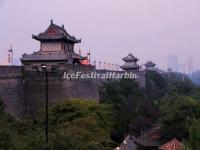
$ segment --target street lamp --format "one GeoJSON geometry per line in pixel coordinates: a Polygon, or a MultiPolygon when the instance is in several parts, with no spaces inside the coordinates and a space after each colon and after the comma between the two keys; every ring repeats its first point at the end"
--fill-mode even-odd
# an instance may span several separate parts
{"type": "Polygon", "coordinates": [[[47,65],[41,65],[43,71],[45,71],[46,77],[45,76],[46,83],[45,81],[46,87],[45,89],[46,93],[46,99],[45,103],[46,107],[45,120],[45,135],[46,149],[48,145],[48,74],[47,65]]]}

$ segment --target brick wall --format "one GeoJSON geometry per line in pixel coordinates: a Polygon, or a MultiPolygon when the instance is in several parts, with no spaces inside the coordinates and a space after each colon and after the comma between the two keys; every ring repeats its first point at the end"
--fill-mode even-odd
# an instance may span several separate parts
{"type": "MultiPolygon", "coordinates": [[[[41,108],[44,108],[45,100],[45,73],[40,71],[24,71],[23,67],[19,66],[0,66],[0,96],[3,100],[6,106],[6,110],[11,113],[18,117],[22,117],[27,114],[33,117],[37,115],[41,108]]],[[[63,74],[66,70],[66,72],[73,72],[78,71],[88,73],[94,71],[95,67],[72,65],[60,65],[59,68],[61,70],[56,73],[49,73],[49,103],[51,104],[62,100],[74,98],[94,99],[98,101],[99,99],[98,86],[101,81],[97,80],[83,79],[85,80],[75,79],[68,80],[63,78],[63,74]]],[[[141,72],[136,75],[139,75],[137,79],[141,87],[145,86],[145,79],[144,72],[141,72]]],[[[101,71],[96,71],[99,73],[105,73],[108,72],[103,70],[101,71]]]]}
{"type": "MultiPolygon", "coordinates": [[[[72,98],[97,99],[95,100],[99,100],[98,94],[98,90],[97,85],[95,80],[68,80],[64,79],[61,77],[49,77],[48,82],[49,87],[48,89],[49,95],[49,102],[50,104],[54,103],[58,101],[64,100],[72,98]]],[[[45,78],[39,77],[41,78],[25,78],[24,83],[24,90],[25,100],[26,108],[25,106],[26,113],[34,117],[35,117],[40,110],[40,108],[44,108],[45,100],[45,78]]]]}
{"type": "Polygon", "coordinates": [[[6,105],[6,111],[9,112],[18,117],[22,117],[23,116],[25,111],[24,110],[25,102],[24,104],[23,91],[24,93],[23,86],[22,71],[22,67],[18,66],[0,66],[0,96],[3,100],[5,105],[6,105]]]}

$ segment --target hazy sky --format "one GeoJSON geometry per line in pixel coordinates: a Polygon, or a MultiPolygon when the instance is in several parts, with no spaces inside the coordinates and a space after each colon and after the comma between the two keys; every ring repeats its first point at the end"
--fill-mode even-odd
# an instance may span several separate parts
{"type": "Polygon", "coordinates": [[[78,38],[82,38],[82,43],[76,45],[75,50],[78,51],[79,47],[86,53],[90,48],[93,59],[112,62],[115,63],[122,63],[120,59],[132,51],[140,60],[140,64],[144,63],[147,60],[152,60],[161,67],[167,67],[167,59],[168,55],[173,54],[178,56],[180,63],[186,63],[189,57],[193,57],[196,67],[200,64],[199,56],[200,54],[200,0],[55,0],[0,0],[0,58],[2,59],[7,56],[7,50],[10,46],[11,42],[15,51],[13,55],[17,58],[21,57],[21,53],[31,53],[39,50],[39,43],[31,38],[32,34],[37,34],[44,31],[50,25],[50,19],[53,19],[56,24],[60,25],[64,24],[67,31],[78,38]]]}

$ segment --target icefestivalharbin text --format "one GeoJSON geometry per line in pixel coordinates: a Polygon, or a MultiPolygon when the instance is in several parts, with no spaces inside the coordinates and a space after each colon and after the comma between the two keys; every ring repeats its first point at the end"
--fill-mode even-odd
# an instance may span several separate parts
{"type": "Polygon", "coordinates": [[[130,79],[135,79],[137,78],[137,74],[135,74],[131,72],[124,72],[120,73],[114,72],[98,73],[97,72],[85,73],[80,72],[70,73],[64,72],[63,77],[65,79],[123,79],[121,78],[130,79]]]}

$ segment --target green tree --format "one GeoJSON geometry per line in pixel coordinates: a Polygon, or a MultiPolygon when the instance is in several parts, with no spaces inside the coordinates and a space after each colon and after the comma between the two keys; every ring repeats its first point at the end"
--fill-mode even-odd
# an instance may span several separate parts
{"type": "Polygon", "coordinates": [[[0,114],[4,113],[5,106],[4,106],[2,98],[0,96],[0,114]]]}
{"type": "Polygon", "coordinates": [[[188,134],[187,125],[187,120],[190,118],[196,117],[196,118],[200,117],[200,106],[199,102],[190,97],[184,96],[172,95],[168,96],[170,95],[166,96],[161,100],[160,106],[161,114],[160,120],[162,132],[163,137],[166,139],[178,138],[179,139],[187,138],[188,134]]]}
{"type": "Polygon", "coordinates": [[[114,114],[116,121],[115,119],[116,124],[112,133],[112,137],[115,141],[120,142],[128,131],[129,125],[133,118],[139,104],[139,102],[142,98],[143,97],[136,81],[127,79],[121,79],[123,80],[113,81],[108,81],[104,83],[100,90],[101,103],[105,103],[113,105],[113,116],[114,114]]]}
{"type": "Polygon", "coordinates": [[[155,71],[147,71],[145,74],[146,83],[145,92],[146,97],[147,95],[148,100],[155,101],[153,100],[158,100],[160,98],[165,94],[167,87],[167,83],[165,78],[159,73],[155,71]]]}
{"type": "Polygon", "coordinates": [[[49,120],[51,134],[54,139],[50,145],[53,149],[61,149],[61,147],[68,147],[72,146],[74,150],[75,149],[98,149],[105,149],[109,143],[112,143],[109,138],[110,136],[109,129],[112,129],[113,123],[111,112],[112,108],[108,105],[103,104],[99,104],[94,100],[67,100],[69,101],[64,101],[58,104],[51,107],[50,110],[50,122],[49,120]],[[71,137],[71,140],[62,141],[57,139],[67,139],[71,137]]]}
{"type": "Polygon", "coordinates": [[[199,150],[200,140],[200,119],[190,119],[188,125],[189,135],[188,142],[185,142],[185,148],[183,149],[188,150],[199,150]]]}
{"type": "MultiPolygon", "coordinates": [[[[113,149],[115,145],[110,138],[110,129],[113,129],[114,123],[111,112],[112,112],[112,108],[110,105],[100,104],[93,100],[66,100],[50,106],[49,109],[49,141],[48,150],[64,150],[68,149],[79,150],[104,150],[113,149]]],[[[4,112],[0,115],[0,149],[13,150],[42,150],[45,148],[44,133],[44,113],[41,113],[38,118],[33,119],[26,119],[20,120],[13,117],[4,112]]]]}
{"type": "Polygon", "coordinates": [[[136,81],[128,79],[122,79],[122,80],[106,82],[102,87],[100,90],[101,103],[105,103],[112,104],[114,109],[113,113],[116,119],[116,125],[114,129],[115,132],[112,133],[112,136],[115,141],[121,142],[123,139],[126,133],[130,133],[135,135],[136,136],[140,135],[140,130],[144,130],[149,128],[153,124],[153,120],[155,116],[155,109],[153,105],[150,101],[146,100],[145,99],[145,94],[143,89],[139,87],[138,83],[136,81]]]}

